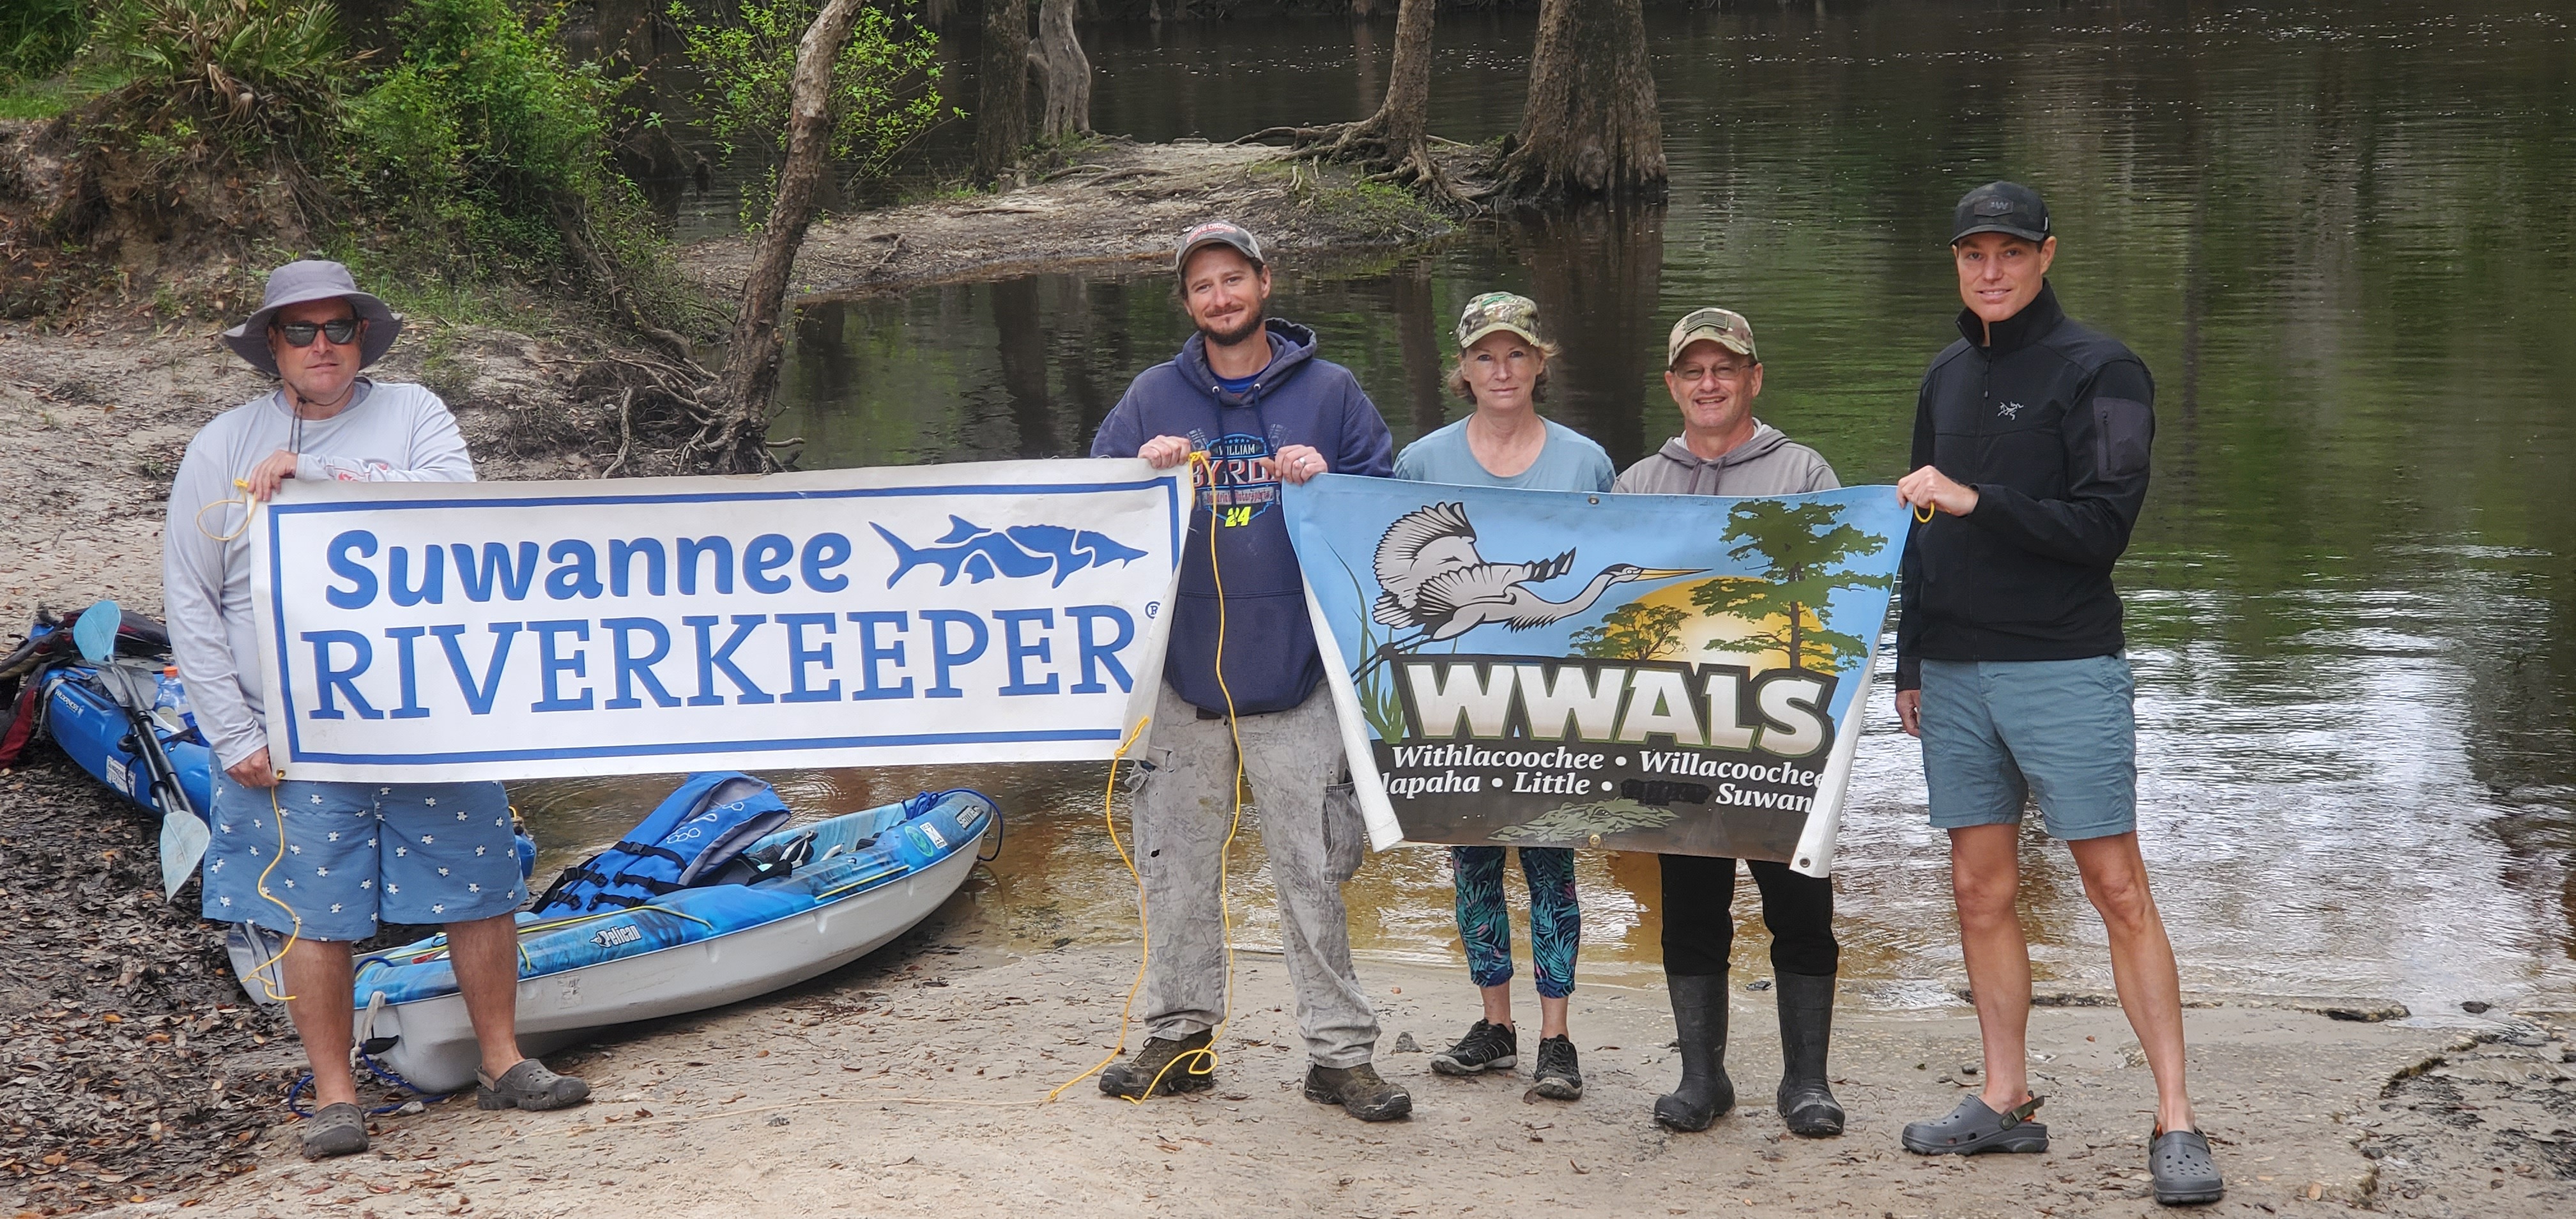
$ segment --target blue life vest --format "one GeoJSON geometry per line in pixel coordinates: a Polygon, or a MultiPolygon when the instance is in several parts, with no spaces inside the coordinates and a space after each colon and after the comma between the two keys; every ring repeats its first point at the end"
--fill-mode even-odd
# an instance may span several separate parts
{"type": "Polygon", "coordinates": [[[784,825],[793,816],[768,783],[736,771],[693,774],[657,808],[615,845],[562,874],[533,907],[533,914],[562,914],[641,906],[664,894],[710,882],[754,842],[784,825]]]}

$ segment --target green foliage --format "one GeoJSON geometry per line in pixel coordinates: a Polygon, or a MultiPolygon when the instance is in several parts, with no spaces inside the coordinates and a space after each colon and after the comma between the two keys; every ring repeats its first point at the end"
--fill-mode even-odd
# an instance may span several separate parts
{"type": "Polygon", "coordinates": [[[50,119],[65,112],[73,102],[69,90],[60,82],[37,82],[12,86],[0,85],[0,119],[50,119]]]}
{"type": "Polygon", "coordinates": [[[1642,601],[1632,601],[1607,615],[1601,625],[1576,631],[1570,639],[1579,654],[1596,658],[1644,661],[1657,659],[1681,647],[1680,628],[1689,615],[1677,606],[1651,606],[1642,601]]]}
{"type": "Polygon", "coordinates": [[[1710,641],[1708,649],[1748,653],[1781,652],[1793,668],[1832,673],[1866,655],[1867,643],[1852,634],[1829,629],[1822,620],[1831,593],[1844,588],[1890,588],[1894,577],[1839,570],[1836,565],[1885,545],[1885,539],[1842,523],[1840,509],[1829,503],[1756,500],[1735,506],[1724,539],[1740,543],[1728,552],[1739,560],[1761,555],[1769,564],[1768,579],[1713,579],[1692,589],[1692,601],[1708,616],[1734,616],[1757,624],[1776,619],[1782,624],[1741,639],[1710,641]]]}
{"type": "MultiPolygon", "coordinates": [[[[756,157],[767,167],[756,187],[746,182],[741,215],[745,228],[756,228],[765,219],[787,141],[795,57],[801,38],[821,9],[816,0],[741,0],[732,13],[702,19],[686,3],[674,0],[669,15],[683,33],[687,57],[701,75],[693,99],[704,115],[708,131],[728,158],[756,157]]],[[[935,31],[912,20],[910,0],[861,11],[833,73],[831,100],[834,114],[831,154],[855,179],[880,175],[892,158],[937,123],[962,112],[943,107],[935,31]]]]}
{"type": "Polygon", "coordinates": [[[556,16],[524,21],[506,0],[414,0],[395,22],[400,58],[346,110],[353,184],[382,213],[433,224],[459,237],[464,251],[494,253],[520,270],[538,270],[578,258],[584,247],[626,248],[645,238],[640,200],[609,160],[616,95],[625,85],[594,64],[575,64],[556,41],[556,16]]]}
{"type": "Polygon", "coordinates": [[[0,85],[17,85],[49,78],[70,62],[87,33],[89,4],[82,0],[12,0],[0,5],[0,85]]]}

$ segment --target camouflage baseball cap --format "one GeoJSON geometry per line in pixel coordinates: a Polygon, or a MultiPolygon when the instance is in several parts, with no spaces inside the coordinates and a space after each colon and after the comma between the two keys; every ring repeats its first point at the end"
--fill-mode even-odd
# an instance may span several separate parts
{"type": "Polygon", "coordinates": [[[1748,321],[1740,314],[1721,308],[1710,307],[1692,311],[1675,324],[1669,335],[1667,363],[1671,366],[1691,343],[1701,341],[1713,341],[1732,351],[1758,361],[1754,337],[1748,321]]]}
{"type": "Polygon", "coordinates": [[[1474,298],[1463,311],[1456,328],[1458,347],[1463,351],[1488,335],[1499,332],[1510,332],[1542,347],[1545,342],[1538,330],[1538,306],[1527,297],[1505,292],[1490,292],[1474,298]]]}
{"type": "Polygon", "coordinates": [[[1210,244],[1224,244],[1236,250],[1258,267],[1266,265],[1258,240],[1247,230],[1229,221],[1215,220],[1196,225],[1185,232],[1175,253],[1174,268],[1176,274],[1185,272],[1188,259],[1197,249],[1210,244]]]}

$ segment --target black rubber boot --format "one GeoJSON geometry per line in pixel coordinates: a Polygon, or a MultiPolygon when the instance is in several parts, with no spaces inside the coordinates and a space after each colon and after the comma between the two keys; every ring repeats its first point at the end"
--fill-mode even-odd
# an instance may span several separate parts
{"type": "Polygon", "coordinates": [[[1836,980],[1834,975],[1805,975],[1781,972],[1775,984],[1784,1064],[1783,1076],[1776,1095],[1777,1108],[1792,1133],[1811,1137],[1836,1136],[1844,1130],[1845,1114],[1829,1088],[1827,1062],[1836,980]]]}
{"type": "Polygon", "coordinates": [[[1660,1096],[1654,1104],[1655,1121],[1677,1131],[1700,1132],[1735,1105],[1735,1091],[1723,1065],[1727,1028],[1727,975],[1668,976],[1667,981],[1677,1032],[1677,1044],[1684,1071],[1676,1091],[1660,1096]]]}

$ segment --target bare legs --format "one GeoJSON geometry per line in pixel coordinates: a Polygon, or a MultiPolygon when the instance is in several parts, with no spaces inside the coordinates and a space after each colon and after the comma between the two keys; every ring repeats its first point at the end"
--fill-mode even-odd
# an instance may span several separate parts
{"type": "Polygon", "coordinates": [[[515,1037],[515,1003],[518,978],[516,929],[513,915],[505,914],[481,920],[447,925],[446,930],[460,991],[478,1040],[484,1073],[495,1080],[522,1060],[515,1037]]]}
{"type": "MultiPolygon", "coordinates": [[[[347,1058],[354,1034],[353,969],[349,943],[298,939],[289,947],[283,960],[289,1016],[303,1044],[315,1082],[315,1105],[356,1102],[357,1097],[347,1058]]],[[[459,987],[480,1045],[484,1073],[496,1078],[522,1060],[515,1039],[515,1003],[517,980],[516,934],[513,916],[505,915],[445,927],[459,987]]]]}
{"type": "MultiPolygon", "coordinates": [[[[1483,1007],[1483,1017],[1487,1023],[1513,1029],[1512,1006],[1509,983],[1498,985],[1480,988],[1483,1007]]],[[[1568,1033],[1568,1016],[1570,997],[1551,998],[1542,995],[1539,1000],[1542,1013],[1541,1038],[1561,1036],[1568,1033]]]]}
{"type": "Polygon", "coordinates": [[[353,969],[349,942],[298,939],[288,947],[282,962],[289,1017],[302,1041],[315,1083],[315,1108],[341,1103],[354,1103],[357,1099],[348,1059],[353,1033],[352,981],[353,969]]]}
{"type": "MultiPolygon", "coordinates": [[[[2000,1113],[2027,1099],[2027,1028],[2032,994],[2028,949],[2015,904],[2018,886],[2018,825],[2004,824],[1951,830],[1954,883],[1965,961],[1979,1019],[1985,1063],[1984,1103],[2000,1113]]],[[[2178,971],[2169,940],[2153,900],[2135,832],[2068,843],[2087,891],[2108,932],[2117,994],[2157,1081],[2159,1129],[2197,1129],[2186,1086],[2178,971]]]]}

